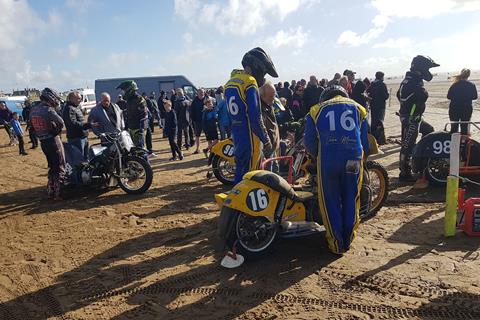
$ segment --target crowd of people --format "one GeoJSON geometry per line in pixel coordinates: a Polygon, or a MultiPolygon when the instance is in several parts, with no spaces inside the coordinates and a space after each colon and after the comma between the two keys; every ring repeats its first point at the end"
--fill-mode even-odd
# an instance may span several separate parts
{"type": "MultiPolygon", "coordinates": [[[[358,193],[362,178],[362,158],[369,148],[367,133],[371,133],[380,145],[386,143],[384,121],[389,90],[384,82],[384,73],[378,70],[373,81],[366,79],[355,81],[355,72],[347,69],[342,74],[336,73],[331,81],[310,76],[308,83],[305,79],[273,84],[264,78],[266,74],[278,77],[273,61],[262,48],[254,48],[245,54],[242,60],[243,70],[232,70],[230,81],[214,90],[198,89],[192,101],[180,87],[168,92],[161,91],[157,99],[154,92],[139,94],[137,84],[131,80],[121,82],[117,88],[122,92],[114,104],[108,92],[101,93],[101,101],[91,111],[87,121],[80,107],[82,97],[78,91],[71,91],[63,105],[58,93],[47,87],[41,93],[39,102],[33,104],[27,101],[22,115],[26,122],[33,149],[39,142],[48,162],[48,197],[61,200],[61,187],[65,169],[65,157],[60,134],[65,128],[67,141],[80,150],[84,158],[88,158],[88,137],[90,129],[101,138],[102,134],[128,129],[134,145],[147,151],[149,157],[156,157],[151,144],[156,122],[163,131],[163,137],[168,139],[172,154],[171,161],[182,160],[185,155],[183,151],[194,148],[193,155],[202,152],[206,155],[218,141],[232,137],[236,167],[235,182],[241,181],[245,173],[259,168],[261,159],[275,157],[280,151],[280,140],[284,138],[287,123],[305,122],[305,147],[312,158],[317,159],[317,175],[320,182],[319,201],[330,249],[340,254],[348,250],[358,224],[358,193]],[[201,149],[202,132],[208,143],[201,149]],[[370,125],[367,120],[368,112],[371,116],[370,125]]],[[[415,56],[397,93],[400,104],[399,114],[402,127],[402,139],[399,165],[401,181],[413,181],[409,161],[419,132],[425,134],[433,131],[432,127],[422,119],[428,97],[423,81],[430,81],[433,77],[428,69],[440,66],[428,57],[415,56]]],[[[449,114],[452,121],[469,121],[472,114],[472,101],[478,98],[475,85],[469,81],[470,71],[464,68],[449,89],[447,97],[451,100],[449,114]]],[[[24,132],[19,122],[19,115],[11,111],[0,101],[0,120],[13,143],[17,139],[20,155],[27,155],[24,146],[24,132]]],[[[461,124],[461,134],[468,134],[468,125],[461,124]]],[[[458,125],[452,125],[452,132],[458,131],[458,125]]]]}

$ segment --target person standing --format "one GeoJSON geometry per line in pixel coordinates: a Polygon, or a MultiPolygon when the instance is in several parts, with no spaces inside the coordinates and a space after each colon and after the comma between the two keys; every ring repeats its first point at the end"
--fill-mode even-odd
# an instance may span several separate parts
{"type": "Polygon", "coordinates": [[[49,199],[62,200],[61,195],[63,181],[65,173],[65,157],[62,142],[59,136],[64,126],[63,120],[58,114],[56,110],[59,106],[61,99],[58,93],[54,90],[50,88],[46,88],[41,91],[40,98],[40,103],[35,104],[32,108],[30,115],[30,121],[40,142],[42,150],[46,157],[49,169],[48,174],[47,194],[49,199]]]}
{"type": "Polygon", "coordinates": [[[208,153],[214,145],[218,142],[217,117],[217,110],[213,103],[213,98],[209,97],[205,97],[205,104],[202,116],[202,126],[204,129],[205,134],[208,144],[207,148],[202,150],[207,158],[208,157],[208,153]]]}
{"type": "Polygon", "coordinates": [[[178,155],[178,159],[183,160],[183,155],[176,141],[177,137],[177,130],[178,130],[176,113],[172,109],[172,104],[170,100],[164,100],[163,103],[165,110],[165,124],[164,131],[168,139],[172,154],[172,158],[170,158],[170,162],[176,160],[178,155]]]}
{"type": "Polygon", "coordinates": [[[81,93],[77,91],[73,91],[68,94],[67,98],[67,102],[64,107],[62,113],[62,117],[64,121],[66,130],[67,140],[70,144],[76,147],[81,152],[85,159],[89,158],[88,157],[88,130],[91,129],[91,124],[85,121],[80,106],[82,99],[81,93]]]}
{"type": "Polygon", "coordinates": [[[344,69],[343,75],[347,77],[348,81],[346,85],[346,90],[349,95],[350,98],[351,96],[353,91],[355,76],[355,72],[351,70],[347,69],[345,71],[344,69]]]}
{"type": "Polygon", "coordinates": [[[220,133],[220,139],[223,140],[231,137],[231,123],[229,115],[226,101],[224,97],[223,91],[223,87],[219,87],[216,94],[217,108],[218,121],[218,125],[220,133]]]}
{"type": "Polygon", "coordinates": [[[347,93],[343,87],[335,85],[325,89],[320,99],[320,103],[312,107],[306,119],[304,142],[307,151],[317,162],[318,202],[326,233],[329,250],[336,254],[342,254],[348,251],[355,236],[359,221],[360,195],[363,173],[363,156],[369,151],[368,132],[368,125],[365,108],[349,98],[347,93]]]}
{"type": "Polygon", "coordinates": [[[177,139],[178,147],[181,148],[182,146],[182,132],[186,141],[184,146],[187,151],[190,145],[189,144],[190,141],[189,132],[190,117],[189,115],[190,101],[185,97],[184,92],[182,88],[176,88],[176,96],[175,100],[173,104],[173,108],[176,114],[178,130],[177,135],[177,139]]]}
{"type": "Polygon", "coordinates": [[[306,113],[308,113],[311,107],[317,104],[319,100],[319,98],[324,89],[318,85],[318,80],[313,74],[310,78],[309,82],[306,87],[303,94],[303,104],[306,110],[306,113]]]}
{"type": "Polygon", "coordinates": [[[385,133],[383,124],[384,122],[386,107],[386,101],[389,97],[389,93],[387,87],[384,82],[384,73],[380,71],[375,73],[375,79],[367,90],[367,94],[370,99],[371,127],[371,132],[376,139],[379,144],[382,145],[386,143],[385,133]]]}
{"type": "Polygon", "coordinates": [[[12,134],[10,123],[13,117],[13,112],[6,106],[5,102],[1,101],[0,102],[0,125],[3,125],[5,130],[6,131],[8,135],[10,140],[9,145],[14,145],[15,138],[14,137],[13,132],[12,134]]]}
{"type": "Polygon", "coordinates": [[[22,111],[22,117],[26,123],[27,125],[26,130],[28,130],[29,134],[30,141],[32,145],[30,149],[34,149],[38,147],[38,139],[35,134],[33,127],[32,127],[29,118],[30,120],[30,114],[32,106],[31,102],[28,98],[25,102],[25,105],[22,111]]]}
{"type": "Polygon", "coordinates": [[[268,74],[274,77],[279,77],[271,59],[263,49],[258,47],[249,51],[243,56],[242,61],[243,70],[233,70],[231,74],[231,78],[227,83],[225,87],[225,93],[229,112],[232,123],[232,134],[234,145],[234,152],[236,168],[234,181],[237,183],[241,181],[244,174],[259,167],[263,147],[271,148],[271,144],[265,129],[262,125],[261,108],[258,87],[265,83],[265,75],[268,74]]]}
{"type": "MultiPolygon", "coordinates": [[[[473,110],[472,101],[478,98],[477,90],[475,84],[472,82],[468,81],[470,74],[470,70],[465,68],[461,70],[460,74],[453,77],[454,81],[448,91],[447,98],[451,101],[449,107],[449,118],[451,122],[462,121],[470,121],[473,110]]],[[[461,123],[461,135],[465,135],[469,134],[469,127],[468,123],[461,123]]],[[[458,123],[451,125],[450,133],[458,132],[458,123]]]]}
{"type": "Polygon", "coordinates": [[[148,123],[147,105],[145,99],[137,93],[138,87],[134,81],[130,80],[125,80],[116,87],[123,91],[123,96],[126,100],[127,104],[126,111],[127,115],[126,120],[126,125],[130,135],[135,145],[140,148],[145,148],[145,133],[148,123]]]}
{"type": "Polygon", "coordinates": [[[24,148],[24,141],[23,137],[24,133],[22,129],[21,125],[19,121],[19,115],[15,112],[14,111],[12,119],[10,123],[12,128],[12,130],[16,137],[18,142],[19,148],[19,154],[22,155],[28,155],[24,148]]]}
{"type": "Polygon", "coordinates": [[[421,119],[425,110],[428,97],[428,93],[424,86],[423,80],[427,81],[431,81],[433,76],[428,69],[440,66],[431,59],[420,54],[412,59],[410,71],[407,71],[405,77],[401,83],[397,93],[397,97],[400,103],[400,116],[402,135],[399,166],[400,172],[399,177],[399,181],[412,182],[416,180],[412,175],[410,161],[412,152],[416,142],[420,127],[424,126],[423,132],[433,131],[433,127],[421,119]]]}
{"type": "Polygon", "coordinates": [[[202,131],[202,125],[203,111],[205,103],[205,93],[204,89],[198,89],[196,97],[193,100],[190,107],[190,118],[192,121],[193,126],[195,135],[195,144],[196,148],[193,154],[198,154],[200,146],[200,138],[202,131]]]}
{"type": "MultiPolygon", "coordinates": [[[[264,148],[263,152],[265,159],[276,157],[280,146],[280,140],[279,127],[276,120],[275,113],[275,108],[274,106],[276,98],[275,96],[276,92],[274,86],[270,82],[266,82],[259,90],[260,91],[261,105],[262,119],[271,143],[269,149],[264,148]]],[[[278,167],[276,163],[271,163],[270,170],[275,172],[278,167]]]]}

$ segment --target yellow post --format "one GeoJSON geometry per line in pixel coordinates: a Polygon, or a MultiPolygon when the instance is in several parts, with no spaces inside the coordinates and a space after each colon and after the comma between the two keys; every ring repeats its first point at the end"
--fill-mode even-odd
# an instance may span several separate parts
{"type": "Polygon", "coordinates": [[[458,203],[458,194],[459,180],[457,177],[449,176],[447,177],[446,200],[446,209],[444,223],[444,235],[447,237],[456,235],[456,223],[458,203]]]}
{"type": "Polygon", "coordinates": [[[444,223],[444,235],[447,237],[456,235],[456,224],[458,203],[459,171],[460,138],[460,133],[453,133],[451,138],[450,151],[450,174],[447,178],[446,199],[446,207],[444,223]]]}

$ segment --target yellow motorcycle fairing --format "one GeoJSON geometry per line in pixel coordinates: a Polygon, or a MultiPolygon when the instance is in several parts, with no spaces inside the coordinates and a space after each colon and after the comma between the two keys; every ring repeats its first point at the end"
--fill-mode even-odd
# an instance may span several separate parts
{"type": "MultiPolygon", "coordinates": [[[[255,170],[245,174],[242,181],[236,185],[227,193],[216,194],[215,199],[220,208],[224,206],[237,210],[243,213],[254,217],[263,216],[273,222],[275,213],[281,194],[277,191],[264,184],[249,179],[263,170],[255,170]]],[[[306,210],[304,204],[300,202],[295,202],[291,199],[287,199],[285,207],[283,211],[282,220],[295,221],[304,221],[306,216],[306,210]]]]}
{"type": "Polygon", "coordinates": [[[225,159],[231,164],[235,164],[234,151],[234,147],[233,140],[231,139],[226,139],[218,142],[213,146],[210,152],[220,157],[225,159]]]}
{"type": "Polygon", "coordinates": [[[367,159],[369,155],[370,156],[376,154],[383,154],[383,151],[380,150],[377,142],[375,138],[372,134],[369,133],[368,136],[369,146],[369,150],[368,154],[364,154],[367,159]]]}

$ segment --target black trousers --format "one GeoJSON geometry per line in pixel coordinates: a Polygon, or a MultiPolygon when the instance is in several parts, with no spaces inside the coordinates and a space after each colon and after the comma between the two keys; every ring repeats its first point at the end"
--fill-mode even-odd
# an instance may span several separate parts
{"type": "MultiPolygon", "coordinates": [[[[189,126],[188,124],[184,124],[186,125],[176,127],[178,131],[177,134],[177,143],[179,148],[183,147],[182,146],[182,132],[183,134],[185,139],[185,143],[187,146],[190,142],[189,131],[189,126]]],[[[188,147],[187,148],[188,150],[188,147]]]]}
{"type": "Polygon", "coordinates": [[[30,141],[32,145],[32,148],[34,148],[38,147],[38,138],[36,137],[34,129],[31,127],[28,128],[28,129],[30,141]]]}
{"type": "Polygon", "coordinates": [[[19,135],[16,136],[18,141],[19,147],[19,153],[21,154],[25,153],[24,142],[23,136],[19,135]]]}
{"type": "Polygon", "coordinates": [[[175,135],[173,135],[168,137],[169,142],[172,154],[172,157],[176,157],[178,154],[179,158],[181,156],[181,152],[177,144],[175,135]]]}
{"type": "MultiPolygon", "coordinates": [[[[449,115],[450,121],[470,121],[472,114],[473,110],[472,106],[467,106],[469,107],[454,107],[456,108],[450,107],[449,110],[449,115]]],[[[468,130],[468,124],[460,124],[461,130],[461,134],[466,135],[469,133],[468,130]]],[[[458,132],[459,124],[453,124],[452,123],[451,128],[450,133],[458,132]]]]}

